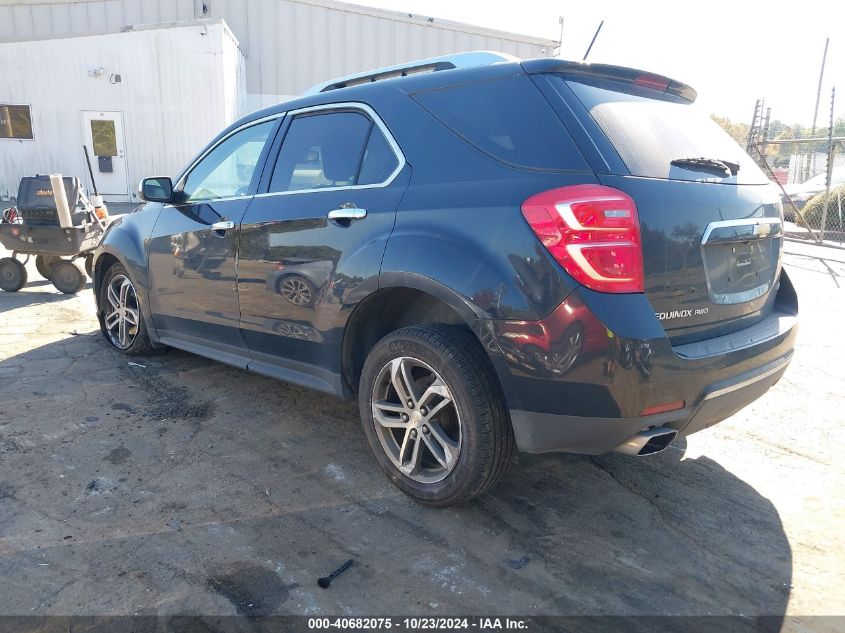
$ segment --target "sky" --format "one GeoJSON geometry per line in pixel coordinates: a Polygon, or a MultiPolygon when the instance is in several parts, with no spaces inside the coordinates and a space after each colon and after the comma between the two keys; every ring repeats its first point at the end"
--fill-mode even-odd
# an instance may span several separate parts
{"type": "Polygon", "coordinates": [[[563,40],[559,58],[581,60],[599,21],[605,21],[588,61],[629,66],[662,74],[690,85],[698,91],[698,103],[709,112],[738,122],[750,123],[757,98],[765,98],[773,119],[810,126],[812,122],[825,39],[830,38],[817,127],[828,127],[831,87],[838,86],[836,117],[845,116],[845,3],[841,0],[752,0],[675,0],[607,0],[555,2],[535,0],[356,0],[360,4],[558,40],[560,34],[559,15],[564,17],[563,40]]]}

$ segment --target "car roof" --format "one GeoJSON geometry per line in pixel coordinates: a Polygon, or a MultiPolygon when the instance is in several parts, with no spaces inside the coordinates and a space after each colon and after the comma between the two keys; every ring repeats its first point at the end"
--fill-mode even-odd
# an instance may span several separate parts
{"type": "Polygon", "coordinates": [[[405,93],[520,74],[532,74],[558,72],[576,76],[585,76],[634,83],[645,81],[643,85],[674,94],[692,102],[698,96],[694,89],[678,81],[646,71],[620,66],[570,61],[553,58],[521,60],[505,54],[486,51],[475,52],[413,61],[405,64],[381,68],[324,82],[315,86],[302,96],[255,111],[243,117],[224,130],[221,136],[236,128],[260,119],[312,106],[348,102],[361,102],[370,104],[386,93],[398,90],[405,93]],[[450,67],[442,65],[443,60],[475,61],[450,67]],[[396,73],[403,68],[411,69],[425,67],[425,72],[411,72],[404,76],[396,73]],[[354,85],[346,85],[351,79],[354,85]],[[370,77],[371,81],[360,81],[370,77]]]}

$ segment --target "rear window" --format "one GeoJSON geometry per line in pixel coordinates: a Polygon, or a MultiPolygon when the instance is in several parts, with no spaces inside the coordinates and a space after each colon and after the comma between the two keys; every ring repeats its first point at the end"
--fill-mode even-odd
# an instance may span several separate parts
{"type": "Polygon", "coordinates": [[[632,175],[677,180],[710,181],[731,184],[767,183],[768,179],[745,151],[710,117],[694,105],[675,97],[652,98],[648,93],[659,94],[651,90],[620,84],[617,89],[610,81],[598,86],[584,81],[567,80],[555,75],[551,82],[565,82],[583,104],[617,151],[632,175]],[[730,161],[740,165],[738,175],[726,178],[707,172],[671,165],[672,160],[699,157],[730,161]]]}
{"type": "Polygon", "coordinates": [[[500,161],[514,166],[557,171],[588,171],[588,165],[560,120],[528,77],[522,76],[505,78],[465,84],[413,94],[414,99],[454,132],[483,152],[500,161]]]}

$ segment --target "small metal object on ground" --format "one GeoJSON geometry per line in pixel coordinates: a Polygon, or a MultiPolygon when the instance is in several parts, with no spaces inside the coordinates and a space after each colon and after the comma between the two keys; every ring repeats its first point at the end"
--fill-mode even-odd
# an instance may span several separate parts
{"type": "Polygon", "coordinates": [[[328,588],[333,580],[339,575],[352,566],[354,560],[350,559],[333,572],[328,576],[319,578],[317,582],[318,586],[324,589],[328,588]]]}
{"type": "Polygon", "coordinates": [[[524,568],[528,563],[530,561],[529,557],[525,555],[518,559],[512,559],[508,560],[509,565],[514,569],[517,570],[524,568]]]}

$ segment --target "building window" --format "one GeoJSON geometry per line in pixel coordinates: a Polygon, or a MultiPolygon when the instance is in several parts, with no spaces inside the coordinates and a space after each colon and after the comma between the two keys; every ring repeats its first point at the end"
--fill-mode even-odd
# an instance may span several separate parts
{"type": "Polygon", "coordinates": [[[112,157],[118,155],[116,139],[116,129],[114,120],[91,120],[90,122],[93,144],[94,156],[108,156],[112,157]]]}
{"type": "Polygon", "coordinates": [[[0,139],[33,139],[32,123],[30,106],[26,105],[14,105],[0,104],[0,139]]]}

